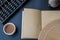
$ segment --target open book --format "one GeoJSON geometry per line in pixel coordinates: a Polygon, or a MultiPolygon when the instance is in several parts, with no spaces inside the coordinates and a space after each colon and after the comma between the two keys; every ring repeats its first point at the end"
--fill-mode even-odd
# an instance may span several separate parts
{"type": "Polygon", "coordinates": [[[23,12],[22,13],[22,30],[21,34],[22,32],[21,36],[22,40],[24,38],[38,38],[40,31],[49,23],[54,20],[59,19],[60,19],[60,11],[43,11],[35,9],[25,8],[23,12]]]}

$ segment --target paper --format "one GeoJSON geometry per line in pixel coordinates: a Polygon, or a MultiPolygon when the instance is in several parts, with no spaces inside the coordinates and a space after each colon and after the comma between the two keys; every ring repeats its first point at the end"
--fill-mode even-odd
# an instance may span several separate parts
{"type": "Polygon", "coordinates": [[[52,21],[57,20],[55,19],[60,19],[60,11],[41,11],[42,19],[41,18],[42,22],[42,29],[49,23],[52,21]]]}
{"type": "Polygon", "coordinates": [[[36,38],[37,39],[42,28],[41,25],[41,14],[40,10],[33,9],[25,8],[22,14],[22,33],[21,37],[22,39],[25,38],[36,38]]]}

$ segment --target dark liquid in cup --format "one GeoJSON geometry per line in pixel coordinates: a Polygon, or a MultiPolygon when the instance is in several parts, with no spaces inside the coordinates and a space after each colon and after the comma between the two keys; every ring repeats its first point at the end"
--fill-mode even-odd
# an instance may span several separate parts
{"type": "Polygon", "coordinates": [[[14,30],[14,26],[9,24],[9,26],[8,24],[5,28],[5,32],[8,33],[12,33],[14,30]]]}

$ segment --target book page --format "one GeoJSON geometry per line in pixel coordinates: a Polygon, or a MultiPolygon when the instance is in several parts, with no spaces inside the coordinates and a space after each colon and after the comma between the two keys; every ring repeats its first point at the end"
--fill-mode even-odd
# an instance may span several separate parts
{"type": "Polygon", "coordinates": [[[52,21],[57,20],[55,19],[60,19],[60,11],[41,11],[42,17],[42,29],[49,23],[52,21]]]}
{"type": "Polygon", "coordinates": [[[42,28],[41,27],[41,14],[40,10],[33,9],[25,8],[22,14],[22,33],[21,37],[22,39],[25,38],[38,38],[38,36],[42,28]]]}

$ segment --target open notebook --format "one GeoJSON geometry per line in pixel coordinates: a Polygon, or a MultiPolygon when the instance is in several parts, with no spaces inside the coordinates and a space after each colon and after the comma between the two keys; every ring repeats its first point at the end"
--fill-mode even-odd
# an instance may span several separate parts
{"type": "Polygon", "coordinates": [[[22,39],[27,38],[38,39],[40,31],[42,31],[45,26],[52,21],[57,20],[55,19],[60,19],[60,11],[42,11],[35,9],[27,8],[26,7],[22,13],[22,30],[21,34],[22,32],[21,37],[22,39]]]}

